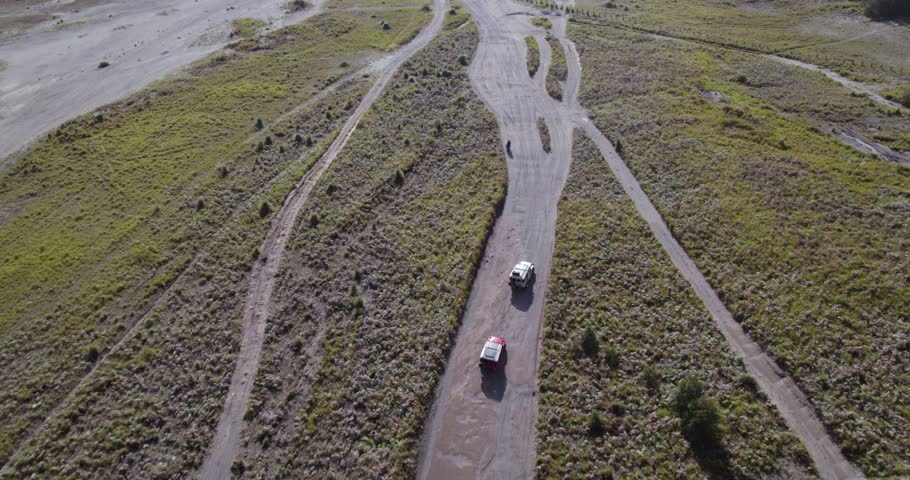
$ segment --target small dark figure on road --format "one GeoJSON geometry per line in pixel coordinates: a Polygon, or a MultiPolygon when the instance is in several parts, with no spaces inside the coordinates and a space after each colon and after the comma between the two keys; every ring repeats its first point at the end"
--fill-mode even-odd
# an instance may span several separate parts
{"type": "Polygon", "coordinates": [[[511,154],[511,142],[509,139],[506,144],[506,147],[507,153],[511,154]]]}

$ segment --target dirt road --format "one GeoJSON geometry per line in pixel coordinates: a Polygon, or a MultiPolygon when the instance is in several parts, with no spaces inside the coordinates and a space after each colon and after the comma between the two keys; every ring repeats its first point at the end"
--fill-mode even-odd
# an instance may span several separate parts
{"type": "Polygon", "coordinates": [[[481,40],[470,70],[472,84],[497,117],[504,138],[513,142],[508,158],[509,184],[504,210],[496,224],[476,279],[427,424],[419,457],[418,475],[420,479],[503,478],[533,478],[535,461],[536,381],[543,310],[554,244],[557,201],[569,170],[573,128],[581,129],[593,139],[623,187],[681,274],[693,287],[733,349],[743,358],[747,368],[809,451],[821,476],[827,479],[862,478],[861,473],[846,460],[826,432],[804,394],[739,326],[695,265],[669,231],[663,219],[608,140],[576,104],[581,65],[573,46],[565,37],[565,19],[555,17],[553,32],[565,48],[569,74],[563,93],[564,102],[556,102],[546,94],[543,83],[552,56],[540,30],[530,27],[528,7],[506,1],[464,0],[480,29],[481,40]],[[507,339],[507,366],[497,375],[482,377],[476,364],[484,339],[491,334],[507,339]],[[537,264],[537,282],[525,292],[512,292],[505,281],[513,263],[527,259],[537,264]],[[541,48],[541,65],[535,79],[527,77],[524,36],[534,34],[541,48]],[[553,152],[544,154],[536,124],[538,116],[547,120],[553,152]]]}
{"type": "Polygon", "coordinates": [[[317,12],[323,0],[316,0],[314,8],[292,15],[285,12],[286,0],[268,0],[256,2],[235,2],[231,0],[158,0],[140,1],[111,0],[98,2],[93,6],[76,11],[66,2],[46,2],[46,10],[61,17],[62,25],[51,21],[36,24],[25,33],[0,42],[0,75],[0,169],[8,163],[8,157],[45,132],[72,118],[137,91],[154,81],[224,46],[230,40],[231,20],[246,17],[260,18],[271,22],[270,29],[301,21],[317,12]],[[111,65],[101,70],[97,67],[103,60],[111,65]]]}
{"type": "MultiPolygon", "coordinates": [[[[436,401],[426,427],[419,462],[419,479],[532,478],[535,465],[536,381],[543,310],[554,245],[557,201],[569,171],[575,99],[579,77],[579,68],[570,68],[568,84],[563,93],[566,102],[556,102],[545,93],[544,82],[552,55],[543,30],[530,25],[527,6],[502,1],[467,0],[463,3],[480,27],[480,42],[469,72],[473,87],[497,117],[504,142],[511,140],[511,154],[507,156],[509,174],[508,193],[502,214],[495,226],[475,281],[455,344],[437,390],[436,401]],[[483,378],[478,368],[478,356],[486,336],[503,336],[507,342],[507,368],[500,374],[483,378]],[[536,263],[536,282],[525,291],[512,291],[506,282],[510,270],[520,259],[536,263]],[[528,76],[524,36],[535,35],[541,48],[541,65],[534,79],[528,76]],[[551,139],[551,154],[544,153],[537,125],[538,116],[545,119],[551,139]]],[[[554,18],[556,32],[564,32],[564,19],[554,18]]]]}
{"type": "Polygon", "coordinates": [[[241,435],[244,424],[243,417],[247,407],[260,361],[265,329],[276,275],[284,254],[288,238],[293,228],[297,215],[306,201],[312,189],[346,143],[362,116],[380,95],[399,67],[409,58],[429,43],[441,29],[445,14],[445,0],[433,0],[434,16],[430,23],[410,43],[393,53],[385,60],[377,63],[379,70],[374,84],[348,119],[336,139],[313,167],[297,184],[275,217],[260,251],[265,261],[256,263],[252,269],[250,286],[245,303],[242,327],[241,348],[218,425],[199,475],[204,480],[218,480],[230,477],[230,468],[239,451],[241,435]]]}
{"type": "Polygon", "coordinates": [[[743,358],[747,370],[756,380],[761,389],[776,407],[791,430],[798,436],[809,452],[821,477],[825,479],[854,479],[863,478],[861,472],[848,462],[821,423],[808,399],[798,387],[759,346],[744,331],[736,321],[697,267],[671,233],[665,222],[628,168],[607,139],[590,121],[583,119],[579,125],[596,144],[641,216],[645,220],[679,272],[690,284],[713,318],[734,352],[743,358]]]}

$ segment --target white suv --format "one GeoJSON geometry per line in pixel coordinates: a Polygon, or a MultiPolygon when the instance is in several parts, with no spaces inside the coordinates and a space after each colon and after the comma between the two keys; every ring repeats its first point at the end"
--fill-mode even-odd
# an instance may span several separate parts
{"type": "Polygon", "coordinates": [[[519,288],[526,288],[534,273],[534,265],[527,261],[522,261],[514,266],[509,277],[509,284],[519,288]]]}

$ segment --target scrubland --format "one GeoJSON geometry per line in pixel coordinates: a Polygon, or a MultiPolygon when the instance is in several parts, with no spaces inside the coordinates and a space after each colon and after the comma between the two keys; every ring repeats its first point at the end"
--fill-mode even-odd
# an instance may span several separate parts
{"type": "Polygon", "coordinates": [[[623,146],[621,154],[678,239],[743,326],[796,381],[847,456],[871,477],[907,475],[910,470],[905,448],[910,441],[910,375],[905,367],[910,361],[910,339],[908,274],[910,169],[862,153],[822,132],[817,122],[845,122],[880,134],[879,140],[897,149],[906,148],[906,118],[884,112],[811,72],[781,67],[762,57],[606,27],[576,26],[570,32],[581,53],[583,72],[580,100],[599,127],[623,146]],[[860,111],[869,117],[851,121],[860,111]]]}
{"type": "Polygon", "coordinates": [[[382,96],[362,120],[346,146],[316,186],[296,225],[276,289],[276,303],[268,324],[262,364],[251,402],[242,454],[233,469],[248,476],[411,478],[415,475],[417,447],[437,381],[454,338],[487,236],[505,194],[506,168],[501,152],[496,122],[470,87],[466,69],[478,40],[475,26],[444,32],[400,69],[382,96]]]}
{"type": "Polygon", "coordinates": [[[190,68],[184,74],[157,83],[135,95],[63,124],[32,148],[22,160],[0,175],[0,243],[6,253],[0,263],[0,425],[0,459],[7,461],[6,477],[94,478],[104,476],[170,477],[193,470],[200,461],[219,413],[238,346],[238,321],[249,268],[267,229],[270,216],[299,177],[319,155],[367,87],[367,79],[355,74],[371,57],[407,41],[429,20],[429,12],[393,9],[368,13],[333,12],[261,37],[245,38],[190,68]],[[395,25],[383,30],[380,21],[395,25]]]}

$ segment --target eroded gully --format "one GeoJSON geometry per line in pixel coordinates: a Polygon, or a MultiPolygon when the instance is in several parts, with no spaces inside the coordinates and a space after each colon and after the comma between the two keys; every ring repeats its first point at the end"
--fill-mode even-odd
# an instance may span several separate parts
{"type": "Polygon", "coordinates": [[[807,397],[740,327],[694,263],[671,234],[661,216],[611,144],[576,103],[581,67],[574,45],[566,38],[565,17],[555,17],[553,33],[560,41],[566,54],[569,74],[563,89],[564,102],[553,101],[545,91],[544,80],[552,54],[541,30],[531,27],[529,17],[535,10],[510,1],[463,0],[480,29],[480,42],[469,72],[475,90],[496,116],[504,140],[512,141],[507,157],[509,176],[508,193],[501,217],[497,220],[480,267],[426,426],[419,456],[418,477],[424,479],[469,478],[533,478],[536,457],[537,379],[543,310],[554,245],[557,202],[570,168],[573,129],[580,129],[594,141],[623,188],[683,277],[688,281],[707,308],[733,350],[743,358],[746,368],[807,448],[821,476],[827,479],[861,478],[861,473],[845,459],[818,419],[807,397]],[[498,335],[507,339],[508,363],[502,374],[482,377],[477,367],[477,354],[486,336],[498,335]],[[512,292],[505,281],[512,265],[523,258],[537,264],[537,280],[527,291],[512,292]],[[526,50],[524,36],[535,35],[541,50],[541,64],[535,79],[529,78],[526,68],[526,50]],[[552,150],[548,155],[543,151],[536,119],[543,118],[549,128],[552,150]]]}

